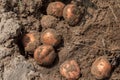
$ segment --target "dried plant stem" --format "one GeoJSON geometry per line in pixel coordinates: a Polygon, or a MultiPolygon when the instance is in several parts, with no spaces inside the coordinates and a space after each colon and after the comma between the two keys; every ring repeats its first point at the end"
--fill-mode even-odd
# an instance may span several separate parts
{"type": "Polygon", "coordinates": [[[109,7],[114,17],[116,22],[118,22],[117,16],[115,14],[112,7],[109,5],[109,7]]]}

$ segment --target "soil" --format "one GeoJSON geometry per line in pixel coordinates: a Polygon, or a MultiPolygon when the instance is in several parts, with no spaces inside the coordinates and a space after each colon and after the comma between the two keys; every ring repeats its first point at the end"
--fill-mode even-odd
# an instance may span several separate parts
{"type": "Polygon", "coordinates": [[[55,48],[56,51],[58,55],[53,65],[49,67],[44,67],[37,64],[32,55],[27,52],[25,52],[23,46],[21,42],[21,39],[24,34],[29,32],[36,31],[42,33],[47,28],[42,27],[40,21],[42,17],[42,16],[47,15],[46,12],[47,5],[52,1],[56,1],[54,0],[0,0],[0,80],[67,80],[63,77],[62,77],[59,71],[59,68],[62,63],[67,60],[73,59],[77,61],[80,67],[81,73],[81,74],[78,80],[96,80],[94,76],[90,73],[91,66],[95,59],[101,56],[107,56],[107,58],[110,62],[112,65],[112,69],[111,76],[107,79],[105,80],[120,80],[120,0],[59,0],[66,4],[66,5],[70,3],[76,4],[77,6],[81,8],[82,7],[83,12],[82,17],[78,24],[74,26],[70,26],[64,19],[65,18],[58,18],[58,20],[54,29],[59,32],[62,36],[62,40],[61,44],[56,47],[55,48]]]}

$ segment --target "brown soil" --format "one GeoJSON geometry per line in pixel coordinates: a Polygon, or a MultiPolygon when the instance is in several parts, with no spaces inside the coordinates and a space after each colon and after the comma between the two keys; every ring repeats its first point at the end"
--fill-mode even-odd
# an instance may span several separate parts
{"type": "Polygon", "coordinates": [[[42,27],[40,21],[42,17],[42,16],[47,15],[46,11],[47,5],[52,1],[56,1],[54,0],[0,0],[0,80],[66,80],[65,78],[60,75],[59,68],[62,63],[66,60],[68,60],[73,59],[77,61],[80,67],[81,75],[78,80],[96,80],[94,76],[90,73],[91,66],[95,59],[101,56],[107,56],[107,58],[110,62],[112,65],[112,69],[111,76],[107,79],[105,80],[120,80],[120,0],[59,0],[66,4],[72,3],[77,5],[78,7],[82,8],[83,12],[81,19],[78,24],[74,26],[70,26],[63,18],[57,18],[59,21],[56,22],[56,26],[50,28],[54,28],[57,32],[58,31],[61,36],[62,34],[62,42],[56,48],[55,46],[55,50],[58,55],[53,65],[49,67],[44,67],[37,64],[32,55],[27,52],[25,52],[23,46],[21,42],[21,39],[24,34],[32,31],[36,31],[42,33],[47,28],[42,27]]]}

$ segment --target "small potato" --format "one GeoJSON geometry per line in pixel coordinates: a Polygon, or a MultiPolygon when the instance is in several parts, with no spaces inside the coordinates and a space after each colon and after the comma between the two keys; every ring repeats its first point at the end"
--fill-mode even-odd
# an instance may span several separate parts
{"type": "Polygon", "coordinates": [[[25,34],[22,39],[22,41],[25,51],[29,52],[33,52],[35,49],[36,48],[40,45],[40,33],[38,32],[32,32],[25,34]]]}
{"type": "Polygon", "coordinates": [[[65,61],[61,66],[60,64],[60,71],[61,75],[65,77],[66,79],[71,80],[75,80],[79,78],[80,74],[80,70],[79,66],[75,60],[67,60],[69,61],[65,61]]]}
{"type": "Polygon", "coordinates": [[[98,58],[93,62],[91,69],[91,73],[98,79],[102,79],[106,78],[110,76],[111,68],[111,64],[109,62],[105,57],[102,56],[98,58]]]}
{"type": "Polygon", "coordinates": [[[53,47],[49,45],[41,45],[43,46],[39,46],[35,51],[34,54],[34,58],[40,65],[47,66],[52,64],[53,63],[56,56],[56,54],[53,47]]]}
{"type": "Polygon", "coordinates": [[[58,21],[57,18],[54,17],[49,15],[44,15],[46,16],[43,16],[40,22],[41,22],[41,26],[44,28],[54,28],[57,24],[58,21]]]}
{"type": "Polygon", "coordinates": [[[65,6],[65,4],[61,2],[57,1],[56,2],[52,2],[48,5],[47,10],[47,14],[50,15],[57,17],[62,17],[63,13],[63,10],[65,6]]]}
{"type": "Polygon", "coordinates": [[[44,44],[55,46],[59,44],[61,40],[61,37],[58,32],[57,32],[53,29],[48,29],[44,31],[41,35],[41,42],[44,44]]]}
{"type": "Polygon", "coordinates": [[[66,5],[63,11],[63,16],[66,22],[68,22],[69,25],[73,26],[77,24],[80,20],[81,13],[82,13],[78,7],[76,5],[72,4],[67,4],[69,5],[66,5]]]}

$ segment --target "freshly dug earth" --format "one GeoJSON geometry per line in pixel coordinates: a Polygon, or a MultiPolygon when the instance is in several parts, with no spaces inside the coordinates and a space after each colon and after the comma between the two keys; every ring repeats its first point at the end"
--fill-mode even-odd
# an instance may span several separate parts
{"type": "Polygon", "coordinates": [[[91,73],[91,66],[95,59],[101,56],[107,56],[107,58],[110,62],[112,65],[112,69],[111,76],[106,80],[120,80],[120,0],[59,0],[66,4],[72,3],[76,5],[81,8],[82,8],[83,12],[81,19],[78,24],[74,26],[70,26],[64,19],[63,17],[59,18],[58,17],[56,22],[56,26],[50,28],[54,28],[61,36],[62,34],[62,42],[56,47],[55,48],[56,53],[58,54],[56,60],[55,60],[53,65],[49,67],[44,67],[37,64],[32,55],[27,52],[25,52],[21,41],[22,36],[27,33],[36,31],[41,33],[47,29],[41,26],[41,24],[40,20],[41,20],[43,16],[47,15],[46,10],[47,7],[50,2],[56,0],[0,0],[0,80],[66,80],[65,78],[60,75],[59,68],[60,66],[64,61],[73,59],[76,60],[80,68],[81,74],[78,80],[96,80],[94,76],[91,73]]]}

